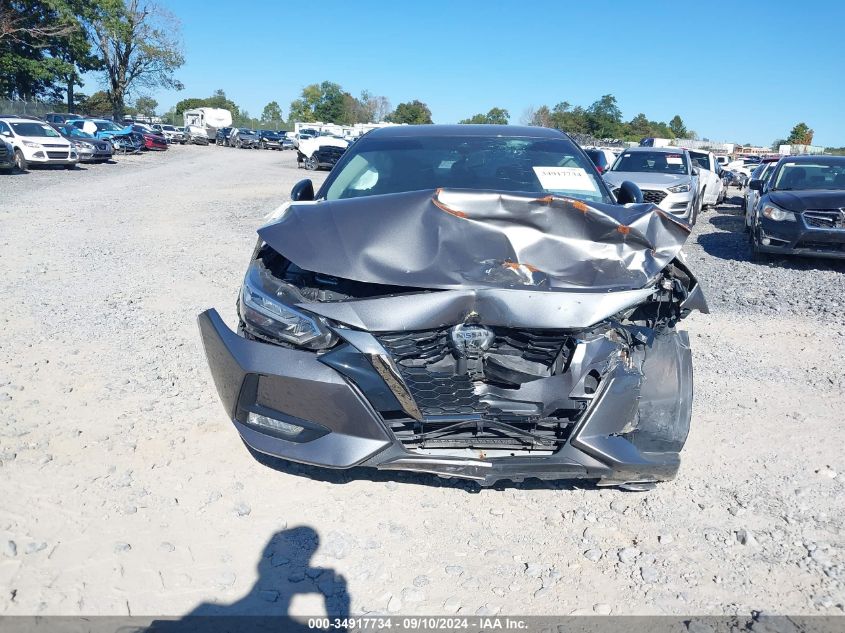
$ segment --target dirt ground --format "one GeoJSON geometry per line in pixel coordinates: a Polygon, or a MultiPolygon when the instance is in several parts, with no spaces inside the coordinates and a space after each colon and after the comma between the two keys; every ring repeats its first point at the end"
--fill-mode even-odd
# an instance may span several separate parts
{"type": "Polygon", "coordinates": [[[701,217],[689,246],[690,264],[714,297],[711,315],[695,314],[684,322],[692,338],[697,383],[693,422],[679,477],[645,494],[593,488],[589,483],[528,483],[487,489],[426,476],[288,466],[276,471],[253,460],[220,407],[199,343],[195,315],[212,306],[233,326],[235,299],[262,217],[287,199],[291,186],[307,173],[297,169],[293,153],[178,146],[163,154],[131,157],[73,172],[47,170],[0,177],[0,569],[0,614],[112,614],[263,613],[538,614],[602,613],[625,614],[843,613],[845,601],[845,424],[845,265],[757,263],[744,256],[726,257],[724,248],[744,249],[736,200],[701,217]],[[807,292],[800,305],[770,298],[787,284],[807,292]],[[753,282],[761,289],[759,301],[745,292],[753,282]]]}

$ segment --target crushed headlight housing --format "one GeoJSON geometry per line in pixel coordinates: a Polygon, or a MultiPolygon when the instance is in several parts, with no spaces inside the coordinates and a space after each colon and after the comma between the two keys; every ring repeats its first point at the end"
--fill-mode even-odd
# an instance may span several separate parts
{"type": "Polygon", "coordinates": [[[779,221],[796,222],[796,218],[794,213],[780,208],[770,203],[766,203],[762,208],[761,212],[765,217],[774,221],[779,221]]]}
{"type": "Polygon", "coordinates": [[[312,350],[320,350],[332,347],[338,340],[337,335],[329,329],[322,318],[293,307],[294,304],[307,302],[296,289],[274,277],[260,258],[253,261],[246,274],[239,301],[239,313],[247,331],[260,337],[274,339],[312,350]]]}
{"type": "Polygon", "coordinates": [[[683,193],[688,192],[692,189],[690,183],[684,183],[668,188],[667,190],[672,193],[683,193]]]}

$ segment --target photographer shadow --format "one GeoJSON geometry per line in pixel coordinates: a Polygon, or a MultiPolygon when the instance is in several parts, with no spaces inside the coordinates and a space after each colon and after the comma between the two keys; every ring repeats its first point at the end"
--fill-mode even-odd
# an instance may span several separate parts
{"type": "Polygon", "coordinates": [[[350,599],[345,578],[329,568],[313,567],[310,562],[319,545],[319,537],[316,531],[307,525],[276,532],[266,545],[258,562],[258,579],[245,597],[229,604],[206,602],[200,604],[182,618],[173,620],[154,620],[146,631],[150,633],[179,633],[188,632],[219,633],[241,631],[278,631],[292,632],[321,630],[319,627],[309,627],[306,619],[290,616],[291,604],[295,596],[299,595],[322,599],[325,606],[325,614],[312,614],[320,618],[343,619],[350,616],[350,599]]]}

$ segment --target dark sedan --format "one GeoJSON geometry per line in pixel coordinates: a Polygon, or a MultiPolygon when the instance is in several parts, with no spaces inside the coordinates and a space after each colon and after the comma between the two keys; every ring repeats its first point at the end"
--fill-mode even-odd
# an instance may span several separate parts
{"type": "Polygon", "coordinates": [[[833,156],[795,156],[781,159],[768,180],[752,179],[749,186],[762,194],[750,220],[750,238],[754,254],[802,255],[845,259],[845,157],[833,156]]]}
{"type": "Polygon", "coordinates": [[[259,142],[259,148],[264,149],[271,149],[282,150],[282,137],[279,133],[267,130],[258,130],[259,142]]]}

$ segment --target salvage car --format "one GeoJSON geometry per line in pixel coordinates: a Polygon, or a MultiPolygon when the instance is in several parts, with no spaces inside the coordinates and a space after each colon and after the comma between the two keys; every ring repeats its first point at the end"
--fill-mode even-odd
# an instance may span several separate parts
{"type": "Polygon", "coordinates": [[[599,172],[602,173],[608,170],[612,165],[618,156],[609,150],[600,148],[586,148],[585,152],[594,164],[599,172]]]}
{"type": "Polygon", "coordinates": [[[16,168],[21,171],[26,171],[30,164],[60,165],[68,169],[74,169],[78,162],[78,154],[70,141],[65,138],[50,125],[42,121],[26,118],[4,117],[0,122],[0,137],[13,148],[13,154],[16,168]]]}
{"type": "Polygon", "coordinates": [[[0,137],[0,170],[8,172],[14,170],[16,167],[14,150],[13,146],[4,139],[5,138],[0,137]]]}
{"type": "Polygon", "coordinates": [[[233,128],[228,140],[228,145],[231,147],[253,149],[259,147],[259,136],[257,132],[249,128],[233,128]]]}
{"type": "Polygon", "coordinates": [[[113,147],[110,140],[106,140],[98,139],[94,136],[72,125],[58,126],[57,130],[66,138],[72,142],[77,151],[80,162],[102,162],[111,159],[113,155],[113,147]]]}
{"type": "Polygon", "coordinates": [[[245,444],[255,453],[330,468],[363,466],[471,479],[485,486],[500,480],[586,478],[635,490],[675,476],[690,424],[693,389],[689,338],[676,324],[693,310],[708,311],[703,292],[680,255],[691,226],[643,199],[635,184],[623,182],[616,200],[582,151],[565,133],[549,128],[487,125],[425,125],[379,128],[360,138],[342,158],[315,195],[310,179],[295,184],[290,203],[279,208],[262,228],[237,301],[239,327],[232,332],[213,308],[198,315],[202,343],[218,395],[245,444]]]}
{"type": "Polygon", "coordinates": [[[699,183],[701,203],[702,207],[709,206],[711,207],[720,204],[725,199],[727,192],[720,175],[719,175],[721,168],[712,152],[695,150],[688,150],[691,159],[696,162],[699,170],[699,183]]]}
{"type": "Polygon", "coordinates": [[[276,132],[268,130],[258,130],[259,140],[259,149],[273,149],[282,150],[282,135],[276,132]]]}
{"type": "Polygon", "coordinates": [[[145,150],[158,151],[168,150],[168,143],[165,137],[144,124],[136,124],[129,125],[127,129],[142,136],[145,150]]]}
{"type": "Polygon", "coordinates": [[[701,208],[699,193],[698,169],[694,164],[686,150],[675,148],[655,148],[646,146],[629,148],[622,152],[604,176],[605,181],[615,192],[625,180],[633,182],[641,189],[645,201],[650,202],[694,225],[701,208]]]}
{"type": "Polygon", "coordinates": [[[349,141],[340,137],[329,135],[323,135],[310,138],[300,137],[297,152],[297,164],[311,171],[323,168],[332,168],[339,160],[349,145],[349,141]]]}
{"type": "Polygon", "coordinates": [[[205,146],[209,145],[209,141],[206,130],[203,127],[195,125],[188,125],[184,127],[183,132],[189,144],[203,145],[205,146]]]}
{"type": "Polygon", "coordinates": [[[753,179],[748,186],[760,192],[761,196],[750,221],[750,239],[754,255],[764,258],[769,254],[796,255],[845,259],[845,156],[816,156],[806,155],[780,159],[768,180],[753,179]]]}
{"type": "MultiPolygon", "coordinates": [[[[745,228],[747,232],[750,228],[752,215],[760,198],[760,194],[758,190],[748,187],[744,194],[743,203],[743,207],[745,219],[745,228]]],[[[779,158],[764,158],[758,166],[752,173],[748,182],[753,179],[761,180],[766,183],[773,172],[779,158]]]]}
{"type": "Polygon", "coordinates": [[[167,124],[155,124],[151,126],[159,135],[164,136],[168,143],[173,144],[186,144],[186,138],[184,133],[175,126],[167,124]]]}

